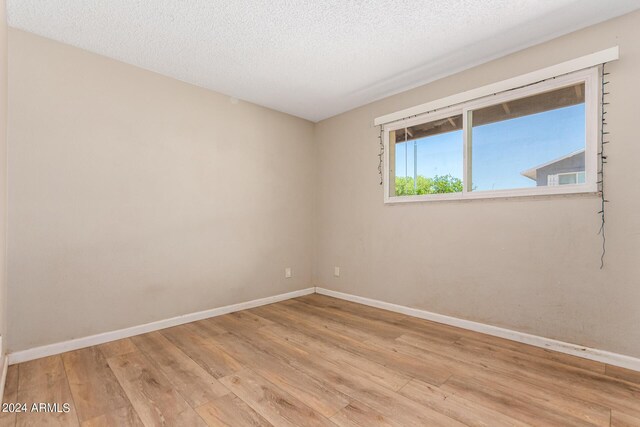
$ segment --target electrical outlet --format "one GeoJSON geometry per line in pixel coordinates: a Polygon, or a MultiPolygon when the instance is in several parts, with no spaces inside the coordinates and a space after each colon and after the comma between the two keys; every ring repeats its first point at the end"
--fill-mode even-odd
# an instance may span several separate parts
{"type": "Polygon", "coordinates": [[[292,269],[288,267],[286,268],[285,269],[285,278],[291,278],[292,276],[292,269]]]}
{"type": "Polygon", "coordinates": [[[335,277],[339,277],[340,275],[340,267],[336,266],[334,268],[334,275],[335,277]]]}

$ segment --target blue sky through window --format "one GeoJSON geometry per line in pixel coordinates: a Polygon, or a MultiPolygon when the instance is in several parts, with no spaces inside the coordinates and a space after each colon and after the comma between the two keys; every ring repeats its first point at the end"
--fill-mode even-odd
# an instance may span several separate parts
{"type": "MultiPolygon", "coordinates": [[[[490,190],[535,187],[536,183],[532,180],[521,175],[522,171],[563,156],[585,147],[585,107],[583,103],[571,106],[475,127],[472,134],[473,160],[473,190],[490,190]]],[[[463,149],[462,130],[456,131],[415,140],[417,147],[417,174],[427,177],[450,174],[458,178],[463,179],[463,149]]],[[[414,176],[414,141],[396,144],[396,176],[414,176]]]]}

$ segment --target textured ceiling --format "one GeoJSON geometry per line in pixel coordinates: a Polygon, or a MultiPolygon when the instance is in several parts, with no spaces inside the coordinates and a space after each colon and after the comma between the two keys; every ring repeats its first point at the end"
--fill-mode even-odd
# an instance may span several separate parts
{"type": "Polygon", "coordinates": [[[640,7],[640,0],[360,0],[253,0],[245,1],[199,0],[7,0],[8,18],[11,26],[82,48],[235,97],[315,121],[325,118],[533,44],[622,14],[640,7]]]}

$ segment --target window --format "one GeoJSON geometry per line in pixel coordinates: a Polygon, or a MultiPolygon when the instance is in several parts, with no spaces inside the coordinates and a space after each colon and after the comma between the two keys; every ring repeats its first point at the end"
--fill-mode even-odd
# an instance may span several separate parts
{"type": "Polygon", "coordinates": [[[384,127],[386,152],[385,183],[385,202],[394,202],[575,193],[597,191],[596,178],[598,115],[598,68],[593,68],[559,77],[522,88],[501,93],[389,124],[384,127]]]}
{"type": "Polygon", "coordinates": [[[394,159],[392,168],[394,180],[390,182],[390,195],[402,196],[451,193],[459,193],[463,191],[463,143],[462,127],[463,121],[462,114],[443,117],[427,122],[391,131],[390,137],[394,142],[393,155],[394,159]]]}
{"type": "Polygon", "coordinates": [[[551,186],[560,185],[585,184],[585,171],[577,171],[579,172],[574,172],[555,174],[551,174],[547,176],[547,185],[551,186]]]}

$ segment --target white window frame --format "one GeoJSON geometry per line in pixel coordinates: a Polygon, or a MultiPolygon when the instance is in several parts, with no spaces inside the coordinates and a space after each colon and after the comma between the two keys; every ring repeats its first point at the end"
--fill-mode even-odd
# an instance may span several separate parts
{"type": "Polygon", "coordinates": [[[383,126],[384,158],[384,169],[383,180],[385,204],[453,200],[480,199],[586,193],[597,193],[597,159],[600,109],[599,102],[600,81],[599,66],[595,66],[517,89],[511,90],[462,103],[458,105],[426,113],[407,119],[396,121],[383,126]],[[469,191],[471,172],[469,165],[469,154],[471,150],[471,131],[468,127],[469,112],[477,109],[518,99],[576,84],[582,82],[585,86],[585,171],[586,179],[584,184],[576,184],[500,190],[469,191]],[[463,118],[463,191],[458,193],[399,196],[390,196],[390,148],[389,133],[392,131],[460,114],[463,118]]]}

